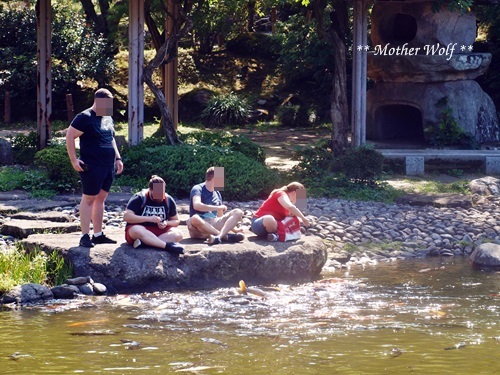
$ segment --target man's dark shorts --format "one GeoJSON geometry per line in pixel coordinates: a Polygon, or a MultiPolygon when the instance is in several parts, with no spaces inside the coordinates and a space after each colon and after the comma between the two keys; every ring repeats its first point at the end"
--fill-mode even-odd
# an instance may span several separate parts
{"type": "Polygon", "coordinates": [[[115,171],[114,166],[104,166],[88,165],[88,171],[80,172],[80,176],[82,184],[82,190],[83,194],[93,196],[98,195],[101,189],[105,191],[109,192],[115,176],[115,171]]]}

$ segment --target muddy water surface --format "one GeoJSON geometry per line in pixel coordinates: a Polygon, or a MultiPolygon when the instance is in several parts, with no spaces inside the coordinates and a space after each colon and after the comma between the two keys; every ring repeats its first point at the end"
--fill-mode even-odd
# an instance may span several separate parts
{"type": "Polygon", "coordinates": [[[0,309],[0,374],[159,374],[182,373],[215,374],[500,374],[500,273],[474,272],[463,259],[430,259],[377,265],[372,268],[356,269],[323,276],[322,281],[298,285],[257,286],[265,293],[265,297],[238,294],[236,288],[186,292],[133,295],[78,300],[49,306],[20,310],[0,309]]]}

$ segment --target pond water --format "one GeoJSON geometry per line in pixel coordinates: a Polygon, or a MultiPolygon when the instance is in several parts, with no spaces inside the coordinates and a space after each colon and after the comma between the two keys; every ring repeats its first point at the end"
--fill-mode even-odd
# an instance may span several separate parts
{"type": "Polygon", "coordinates": [[[500,329],[499,325],[500,273],[475,271],[461,258],[436,259],[402,261],[324,274],[322,280],[304,284],[260,287],[266,294],[265,298],[254,295],[239,295],[234,288],[188,292],[162,293],[79,299],[55,305],[18,310],[0,309],[0,374],[168,374],[172,373],[227,374],[500,374],[500,329]]]}

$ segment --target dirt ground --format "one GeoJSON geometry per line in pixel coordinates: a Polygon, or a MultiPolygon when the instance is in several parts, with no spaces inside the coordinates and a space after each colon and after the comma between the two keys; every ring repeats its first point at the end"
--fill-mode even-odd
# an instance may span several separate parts
{"type": "Polygon", "coordinates": [[[292,159],[293,155],[293,150],[298,147],[303,147],[308,145],[312,145],[321,139],[329,137],[328,130],[286,129],[277,129],[262,131],[241,129],[232,131],[234,133],[244,135],[264,148],[266,153],[266,164],[271,167],[280,170],[288,170],[299,162],[292,159]]]}
{"type": "MultiPolygon", "coordinates": [[[[275,129],[263,131],[241,129],[232,131],[237,134],[244,134],[250,139],[264,148],[266,153],[266,164],[271,167],[283,171],[288,170],[299,162],[295,160],[292,160],[294,148],[301,147],[313,144],[321,139],[330,137],[330,132],[326,129],[315,130],[299,129],[275,129]]],[[[454,176],[444,173],[434,171],[421,176],[392,175],[386,180],[390,185],[398,189],[417,191],[427,183],[433,181],[448,184],[462,180],[471,180],[486,176],[479,171],[466,171],[460,176],[454,176]]]]}

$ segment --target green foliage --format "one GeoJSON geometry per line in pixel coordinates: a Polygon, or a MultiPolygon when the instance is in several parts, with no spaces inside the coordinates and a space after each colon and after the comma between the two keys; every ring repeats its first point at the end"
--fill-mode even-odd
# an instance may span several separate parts
{"type": "Polygon", "coordinates": [[[226,148],[186,144],[174,146],[163,145],[151,147],[145,142],[128,149],[122,155],[126,167],[119,180],[122,185],[128,185],[138,189],[146,187],[151,174],[158,174],[166,180],[168,193],[178,198],[188,198],[192,186],[204,181],[205,171],[211,166],[217,166],[224,167],[225,179],[224,199],[231,200],[247,200],[266,196],[274,188],[279,185],[279,177],[276,172],[236,151],[226,148]]]}
{"type": "Polygon", "coordinates": [[[196,45],[200,53],[206,54],[212,52],[213,48],[217,41],[218,36],[224,39],[229,39],[240,33],[245,21],[246,7],[241,6],[241,2],[234,0],[221,0],[219,1],[205,1],[192,13],[193,21],[193,26],[192,28],[196,45]]]}
{"type": "Polygon", "coordinates": [[[332,198],[339,198],[348,200],[369,201],[376,201],[389,203],[393,202],[404,194],[404,192],[396,189],[384,182],[377,182],[371,185],[367,185],[354,182],[345,178],[344,174],[326,174],[320,178],[313,178],[309,176],[303,178],[302,181],[306,187],[309,196],[332,198]]]}
{"type": "Polygon", "coordinates": [[[462,169],[452,169],[447,172],[447,173],[449,176],[456,177],[458,178],[463,176],[464,172],[462,169]]]}
{"type": "Polygon", "coordinates": [[[51,286],[58,285],[64,282],[64,280],[72,275],[71,267],[66,265],[63,258],[57,252],[53,252],[49,255],[39,250],[29,253],[25,251],[18,245],[14,251],[5,253],[0,251],[0,294],[8,291],[15,286],[30,283],[36,283],[51,286]]]}
{"type": "Polygon", "coordinates": [[[35,165],[42,170],[46,172],[49,182],[49,187],[59,192],[69,192],[73,191],[79,187],[79,177],[72,167],[67,154],[66,147],[63,145],[52,145],[36,153],[35,158],[35,165]]]}
{"type": "Polygon", "coordinates": [[[298,14],[290,17],[287,21],[281,22],[277,22],[276,26],[277,30],[276,36],[280,44],[281,48],[279,61],[281,70],[284,75],[287,82],[291,83],[308,79],[312,79],[317,83],[319,88],[326,83],[325,92],[330,90],[331,74],[331,64],[335,51],[328,45],[326,41],[318,38],[316,28],[316,22],[312,20],[308,22],[303,14],[298,14]]]}
{"type": "Polygon", "coordinates": [[[226,47],[228,51],[240,55],[240,56],[259,57],[270,59],[274,59],[278,57],[280,49],[280,42],[274,37],[270,35],[259,33],[240,33],[233,39],[227,42],[226,47]]]}
{"type": "Polygon", "coordinates": [[[50,180],[47,172],[42,170],[36,169],[28,169],[25,173],[25,177],[23,181],[23,189],[29,193],[32,198],[43,199],[50,198],[57,194],[57,190],[54,186],[54,182],[50,180]]]}
{"type": "Polygon", "coordinates": [[[474,2],[474,0],[434,0],[432,7],[433,11],[436,12],[440,10],[443,6],[447,5],[448,9],[451,11],[459,11],[464,12],[468,11],[474,2]]]}
{"type": "Polygon", "coordinates": [[[309,121],[309,117],[307,111],[304,106],[298,105],[285,105],[279,107],[276,113],[277,119],[280,124],[285,127],[289,127],[293,128],[300,127],[306,127],[311,125],[309,121]]]}
{"type": "Polygon", "coordinates": [[[437,102],[438,109],[441,106],[441,112],[438,118],[438,124],[433,124],[425,128],[424,131],[429,139],[431,145],[439,147],[461,145],[467,148],[477,148],[478,146],[473,136],[464,132],[457,122],[453,115],[453,110],[447,105],[447,98],[443,98],[437,102]]]}
{"type": "Polygon", "coordinates": [[[203,131],[198,131],[180,135],[180,139],[185,143],[228,148],[234,151],[240,152],[249,158],[255,160],[261,164],[265,164],[266,155],[264,149],[257,144],[253,142],[247,137],[243,135],[234,135],[226,131],[217,131],[213,132],[203,131]]]}
{"type": "Polygon", "coordinates": [[[393,201],[402,194],[387,184],[379,181],[383,171],[383,155],[374,149],[363,147],[347,149],[345,153],[339,156],[335,156],[329,146],[329,141],[325,139],[319,141],[314,147],[308,146],[297,151],[299,163],[292,171],[291,178],[301,181],[306,185],[309,193],[314,196],[331,197],[340,197],[346,199],[383,201],[388,202],[393,201]]]}
{"type": "Polygon", "coordinates": [[[0,168],[0,191],[8,191],[18,189],[24,189],[23,183],[25,176],[25,172],[17,168],[5,166],[0,168]]]}
{"type": "Polygon", "coordinates": [[[8,191],[16,189],[23,190],[29,193],[32,198],[49,198],[55,195],[57,192],[53,186],[53,182],[49,180],[47,172],[33,169],[10,167],[4,167],[0,169],[0,191],[8,191]]]}
{"type": "Polygon", "coordinates": [[[365,146],[347,149],[344,154],[336,157],[329,147],[329,141],[324,139],[317,142],[314,147],[309,146],[298,150],[297,157],[300,161],[295,171],[306,176],[320,178],[326,174],[337,174],[341,175],[347,180],[357,183],[368,185],[374,185],[383,173],[383,165],[384,159],[382,154],[375,149],[365,146]]]}
{"type": "MultiPolygon", "coordinates": [[[[87,24],[83,16],[66,7],[53,4],[52,37],[51,43],[52,49],[52,87],[54,95],[54,103],[64,103],[64,96],[68,91],[79,90],[78,82],[89,78],[101,81],[103,76],[108,76],[112,74],[114,67],[112,58],[107,57],[105,53],[106,40],[101,37],[96,37],[87,24]]],[[[0,12],[0,101],[4,99],[4,91],[11,91],[12,117],[28,116],[33,119],[36,115],[37,59],[36,13],[34,9],[26,8],[21,10],[11,9],[0,12]]]]}
{"type": "Polygon", "coordinates": [[[348,148],[345,153],[339,157],[335,164],[336,170],[345,174],[345,175],[350,181],[367,185],[375,185],[375,183],[380,177],[382,175],[384,159],[383,155],[378,151],[369,147],[362,146],[357,148],[348,148]]]}
{"type": "Polygon", "coordinates": [[[439,122],[434,126],[430,126],[425,128],[424,130],[427,135],[430,136],[429,140],[431,145],[440,147],[458,144],[464,134],[462,130],[459,126],[457,122],[454,118],[450,107],[445,107],[442,111],[439,117],[439,122]]]}
{"type": "Polygon", "coordinates": [[[21,133],[13,137],[9,137],[12,147],[14,163],[16,164],[29,165],[33,163],[35,155],[37,151],[37,133],[33,131],[26,135],[21,133]]]}
{"type": "Polygon", "coordinates": [[[490,95],[496,106],[497,110],[500,108],[500,6],[494,6],[488,4],[486,5],[474,7],[477,14],[479,28],[486,31],[486,39],[483,43],[474,43],[474,52],[492,53],[491,63],[487,71],[477,79],[482,88],[490,95]]]}
{"type": "Polygon", "coordinates": [[[246,100],[234,93],[230,93],[212,97],[208,102],[206,107],[201,114],[201,120],[204,125],[208,127],[223,127],[227,125],[242,125],[246,123],[248,119],[249,110],[249,106],[246,100]]]}

